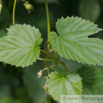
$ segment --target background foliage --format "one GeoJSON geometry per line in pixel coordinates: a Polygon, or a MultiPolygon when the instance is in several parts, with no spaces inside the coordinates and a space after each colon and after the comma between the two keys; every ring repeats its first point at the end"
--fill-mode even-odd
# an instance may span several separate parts
{"type": "MultiPolygon", "coordinates": [[[[35,64],[26,68],[16,68],[18,67],[7,65],[9,64],[0,63],[0,103],[48,103],[48,99],[47,95],[45,91],[42,87],[44,84],[45,79],[42,78],[40,79],[37,78],[37,74],[36,74],[39,70],[44,68],[44,62],[37,61],[35,64]]],[[[48,0],[49,4],[50,15],[51,27],[51,31],[55,31],[55,22],[56,22],[58,18],[70,16],[80,16],[86,19],[94,22],[99,25],[100,28],[103,28],[103,0],[48,0]]],[[[23,1],[22,3],[21,0],[17,0],[16,15],[16,24],[29,24],[33,26],[34,25],[35,27],[40,29],[40,31],[42,34],[43,41],[41,45],[41,47],[42,49],[46,42],[46,31],[47,33],[46,24],[46,16],[45,9],[44,0],[29,0],[32,5],[33,3],[34,10],[29,15],[28,13],[23,5],[23,1]]],[[[12,26],[12,11],[13,1],[15,0],[2,0],[3,2],[3,9],[1,14],[0,15],[0,37],[5,36],[7,32],[5,29],[6,28],[10,27],[11,24],[12,26]]],[[[70,71],[77,71],[78,68],[82,67],[82,64],[76,62],[71,60],[67,60],[63,58],[60,58],[61,60],[65,62],[70,71]]],[[[96,36],[94,37],[99,38],[103,39],[103,31],[95,35],[92,36],[96,36]]],[[[103,94],[103,91],[102,86],[100,87],[93,87],[97,90],[99,90],[99,94],[103,94]]],[[[90,91],[94,94],[97,94],[97,92],[93,90],[90,91]]],[[[88,92],[88,87],[86,87],[85,92],[88,92]]],[[[102,71],[103,67],[98,66],[102,71]]],[[[56,103],[56,102],[52,100],[52,103],[56,103]]],[[[42,57],[45,57],[43,56],[45,55],[41,54],[42,57]]],[[[64,71],[63,68],[62,71],[64,71]]],[[[43,74],[46,75],[46,73],[43,74]]],[[[92,68],[91,71],[92,73],[92,68]]]]}

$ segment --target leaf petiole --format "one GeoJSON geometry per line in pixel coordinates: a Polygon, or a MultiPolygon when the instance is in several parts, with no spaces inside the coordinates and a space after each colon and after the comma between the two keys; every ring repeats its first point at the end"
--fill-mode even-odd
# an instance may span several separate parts
{"type": "Polygon", "coordinates": [[[57,61],[53,59],[48,59],[38,58],[38,60],[47,61],[57,61]]]}
{"type": "Polygon", "coordinates": [[[45,51],[41,49],[39,50],[53,59],[55,60],[53,61],[58,61],[65,69],[68,73],[69,71],[67,67],[66,67],[65,63],[54,57],[52,55],[45,51]]]}
{"type": "Polygon", "coordinates": [[[13,11],[13,26],[15,26],[15,14],[16,2],[18,0],[14,0],[13,11]]]}

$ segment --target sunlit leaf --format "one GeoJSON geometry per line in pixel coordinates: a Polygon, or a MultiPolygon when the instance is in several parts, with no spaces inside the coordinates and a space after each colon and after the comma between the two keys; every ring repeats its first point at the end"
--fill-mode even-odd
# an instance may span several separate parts
{"type": "Polygon", "coordinates": [[[59,55],[66,58],[66,59],[70,59],[75,60],[82,63],[93,64],[103,65],[103,41],[101,39],[93,38],[89,38],[87,37],[95,33],[96,33],[102,29],[97,28],[97,25],[96,25],[91,22],[85,20],[78,17],[67,17],[66,19],[62,18],[56,22],[56,27],[58,34],[55,32],[51,32],[49,36],[49,40],[52,47],[59,55]]]}
{"type": "Polygon", "coordinates": [[[23,24],[25,25],[18,25],[12,26],[8,29],[7,29],[8,31],[8,35],[3,37],[4,38],[0,38],[0,61],[13,65],[17,66],[21,66],[23,67],[28,66],[32,64],[36,61],[40,54],[40,48],[39,46],[42,40],[41,37],[41,33],[40,35],[39,30],[34,27],[32,27],[29,25],[23,24]]]}
{"type": "Polygon", "coordinates": [[[47,86],[48,86],[48,91],[49,93],[53,98],[54,99],[58,101],[60,101],[60,96],[63,95],[81,95],[82,87],[81,77],[77,74],[75,73],[71,73],[64,76],[62,76],[62,75],[55,72],[52,72],[50,75],[47,86]]]}

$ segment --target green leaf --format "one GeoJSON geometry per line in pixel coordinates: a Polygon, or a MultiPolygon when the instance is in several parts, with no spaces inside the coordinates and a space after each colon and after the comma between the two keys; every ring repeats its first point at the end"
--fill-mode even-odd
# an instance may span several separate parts
{"type": "Polygon", "coordinates": [[[18,66],[16,67],[21,66],[23,67],[31,65],[32,63],[36,61],[39,56],[40,52],[40,48],[39,46],[42,40],[41,37],[41,33],[40,35],[39,30],[34,27],[32,27],[29,25],[23,24],[25,25],[19,25],[11,26],[8,30],[7,28],[8,32],[8,35],[2,38],[0,38],[0,61],[13,65],[18,66]]]}
{"type": "Polygon", "coordinates": [[[91,86],[85,85],[84,87],[83,85],[83,90],[82,94],[85,95],[99,95],[99,93],[97,89],[91,86]]]}
{"type": "Polygon", "coordinates": [[[84,85],[97,86],[103,85],[103,74],[101,70],[95,67],[89,66],[91,67],[83,66],[81,68],[77,70],[77,73],[81,76],[83,84],[84,85]]]}
{"type": "Polygon", "coordinates": [[[96,87],[96,89],[99,93],[99,95],[103,95],[103,85],[101,86],[96,87]]]}
{"type": "Polygon", "coordinates": [[[49,93],[53,98],[54,99],[58,101],[60,101],[60,96],[63,95],[81,95],[82,87],[81,77],[77,74],[75,73],[71,73],[64,76],[62,76],[62,75],[55,72],[52,72],[50,75],[47,86],[48,86],[48,91],[49,93]]]}
{"type": "Polygon", "coordinates": [[[92,21],[96,21],[98,18],[100,14],[100,6],[98,0],[81,0],[79,6],[79,10],[82,17],[88,20],[92,21]]]}
{"type": "Polygon", "coordinates": [[[78,62],[90,64],[94,64],[103,65],[103,41],[99,39],[93,38],[89,38],[87,37],[95,33],[96,33],[102,29],[97,28],[97,25],[96,25],[91,22],[85,20],[78,17],[68,17],[66,18],[61,18],[56,24],[56,28],[58,32],[58,36],[56,32],[51,32],[49,36],[49,40],[52,47],[59,55],[68,59],[77,60],[78,62]]]}
{"type": "Polygon", "coordinates": [[[81,76],[83,85],[83,94],[89,94],[87,95],[92,94],[97,94],[98,93],[94,88],[93,90],[94,87],[103,85],[103,75],[101,70],[97,68],[90,66],[91,67],[84,66],[82,67],[81,68],[77,70],[77,73],[81,76]]]}

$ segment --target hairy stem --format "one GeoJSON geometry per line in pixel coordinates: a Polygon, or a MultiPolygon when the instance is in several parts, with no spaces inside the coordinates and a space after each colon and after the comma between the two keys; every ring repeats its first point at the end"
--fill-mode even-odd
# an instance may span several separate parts
{"type": "MultiPolygon", "coordinates": [[[[48,34],[47,38],[47,42],[49,42],[48,38],[49,38],[50,29],[50,25],[49,14],[48,4],[48,0],[45,0],[46,13],[47,19],[47,34],[48,34]]],[[[50,46],[48,43],[47,49],[49,50],[49,46],[50,46]]]]}
{"type": "Polygon", "coordinates": [[[55,63],[60,73],[62,74],[61,70],[58,65],[56,61],[55,63]]]}
{"type": "MultiPolygon", "coordinates": [[[[58,69],[61,74],[62,74],[61,70],[58,65],[57,62],[57,60],[53,59],[48,59],[38,58],[38,60],[47,61],[54,61],[56,66],[57,66],[58,69]]],[[[65,66],[61,61],[60,60],[61,64],[63,64],[65,66]]]]}
{"type": "Polygon", "coordinates": [[[53,59],[58,62],[64,67],[67,72],[69,72],[69,71],[64,62],[60,61],[59,59],[54,57],[50,54],[47,52],[40,49],[40,51],[47,55],[53,59]]]}
{"type": "Polygon", "coordinates": [[[47,42],[45,46],[44,45],[44,50],[45,50],[50,42],[47,42]]]}
{"type": "Polygon", "coordinates": [[[13,11],[13,26],[15,26],[15,12],[16,4],[17,0],[14,0],[13,11]]]}
{"type": "MultiPolygon", "coordinates": [[[[49,41],[48,38],[49,40],[50,27],[49,14],[48,5],[48,1],[46,0],[45,1],[46,12],[47,18],[47,42],[49,42],[49,41]]],[[[50,45],[48,43],[47,48],[48,52],[49,50],[50,45]]],[[[49,94],[49,103],[51,103],[51,98],[49,94]]],[[[49,70],[47,70],[48,76],[49,74],[49,70]]],[[[47,62],[47,66],[48,66],[49,62],[47,62]]],[[[48,59],[48,56],[47,57],[48,59]]]]}
{"type": "Polygon", "coordinates": [[[41,49],[40,50],[40,51],[52,58],[55,59],[52,55],[45,51],[41,49]]]}
{"type": "Polygon", "coordinates": [[[67,72],[69,72],[68,68],[66,67],[65,63],[59,60],[59,63],[64,67],[67,72]]]}
{"type": "Polygon", "coordinates": [[[53,59],[48,59],[38,58],[38,60],[47,61],[57,61],[53,59]]]}
{"type": "Polygon", "coordinates": [[[51,103],[51,96],[49,96],[49,103],[51,103]]]}

